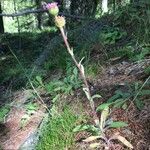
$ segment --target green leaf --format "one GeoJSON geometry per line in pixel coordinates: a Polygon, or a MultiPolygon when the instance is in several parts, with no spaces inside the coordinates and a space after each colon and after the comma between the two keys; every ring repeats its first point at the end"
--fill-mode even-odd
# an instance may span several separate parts
{"type": "Polygon", "coordinates": [[[140,97],[141,96],[150,95],[150,90],[143,90],[139,92],[140,97]]]}
{"type": "Polygon", "coordinates": [[[114,101],[119,98],[120,98],[120,94],[115,94],[115,95],[108,99],[107,102],[109,102],[109,103],[114,101]]]}
{"type": "Polygon", "coordinates": [[[122,106],[125,102],[125,100],[123,99],[119,99],[115,101],[113,107],[116,108],[121,108],[122,106]]]}
{"type": "Polygon", "coordinates": [[[97,132],[100,130],[93,125],[79,125],[77,126],[73,129],[73,132],[85,131],[86,130],[90,131],[97,132]]]}
{"type": "Polygon", "coordinates": [[[129,125],[127,123],[120,121],[115,121],[117,122],[113,122],[108,126],[112,128],[116,128],[127,127],[129,125]]]}
{"type": "Polygon", "coordinates": [[[142,110],[144,106],[143,100],[142,102],[141,100],[137,98],[136,100],[135,98],[135,102],[134,100],[136,107],[140,110],[142,110]]]}
{"type": "Polygon", "coordinates": [[[77,132],[82,131],[89,129],[89,125],[80,125],[76,126],[73,130],[73,132],[77,132]]]}
{"type": "Polygon", "coordinates": [[[132,94],[130,93],[123,93],[122,98],[124,99],[132,97],[132,94]]]}
{"type": "Polygon", "coordinates": [[[44,85],[42,81],[42,78],[40,76],[36,76],[36,80],[38,81],[41,86],[45,86],[44,85]]]}
{"type": "Polygon", "coordinates": [[[110,106],[112,103],[104,103],[100,105],[99,105],[96,110],[97,112],[100,111],[104,110],[105,108],[110,106]]]}

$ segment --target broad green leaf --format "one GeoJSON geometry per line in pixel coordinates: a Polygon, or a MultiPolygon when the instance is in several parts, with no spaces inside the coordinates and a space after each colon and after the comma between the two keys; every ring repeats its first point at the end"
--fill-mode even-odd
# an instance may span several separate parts
{"type": "Polygon", "coordinates": [[[105,108],[110,106],[112,103],[104,103],[100,105],[99,105],[96,110],[97,112],[100,111],[104,110],[105,108]]]}
{"type": "Polygon", "coordinates": [[[116,94],[108,99],[107,102],[109,102],[109,103],[114,101],[119,98],[120,98],[120,94],[116,93],[118,94],[116,94]]]}
{"type": "Polygon", "coordinates": [[[91,145],[90,143],[90,148],[96,148],[100,146],[100,143],[92,143],[91,145]]]}
{"type": "Polygon", "coordinates": [[[119,99],[115,101],[113,107],[116,108],[121,108],[122,106],[125,102],[125,100],[123,99],[119,99]]]}
{"type": "Polygon", "coordinates": [[[133,148],[132,144],[128,141],[123,137],[123,136],[117,135],[114,137],[123,143],[123,144],[132,149],[133,149],[133,148]]]}
{"type": "Polygon", "coordinates": [[[97,94],[96,94],[92,96],[92,99],[99,98],[101,98],[101,95],[97,94]]]}
{"type": "Polygon", "coordinates": [[[109,126],[109,127],[114,128],[119,128],[128,126],[128,124],[124,122],[120,121],[115,121],[117,122],[112,122],[109,126]]]}
{"type": "Polygon", "coordinates": [[[101,137],[99,136],[91,136],[82,141],[85,142],[91,142],[101,137]]]}

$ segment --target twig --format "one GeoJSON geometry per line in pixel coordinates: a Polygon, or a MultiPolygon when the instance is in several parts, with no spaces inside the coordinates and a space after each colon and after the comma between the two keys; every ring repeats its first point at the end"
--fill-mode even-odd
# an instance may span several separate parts
{"type": "MultiPolygon", "coordinates": [[[[37,13],[41,13],[48,12],[47,10],[41,9],[36,9],[34,10],[30,10],[20,11],[16,13],[9,14],[3,13],[0,14],[0,16],[7,17],[17,17],[25,15],[37,13]]],[[[77,19],[84,20],[94,20],[94,18],[92,18],[86,17],[73,15],[62,13],[60,11],[59,15],[65,16],[65,17],[77,19]]]]}

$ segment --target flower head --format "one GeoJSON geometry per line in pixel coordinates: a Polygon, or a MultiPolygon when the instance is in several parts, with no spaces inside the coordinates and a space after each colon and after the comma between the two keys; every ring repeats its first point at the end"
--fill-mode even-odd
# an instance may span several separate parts
{"type": "Polygon", "coordinates": [[[65,18],[62,16],[56,16],[55,19],[55,23],[57,27],[61,28],[65,26],[66,22],[65,18]]]}
{"type": "Polygon", "coordinates": [[[53,3],[49,3],[46,5],[46,9],[49,9],[47,10],[58,7],[57,4],[59,3],[54,2],[53,3]]]}
{"type": "Polygon", "coordinates": [[[57,4],[59,3],[54,2],[53,3],[49,3],[43,6],[43,8],[48,10],[51,15],[56,16],[58,15],[59,11],[58,5],[57,4]]]}

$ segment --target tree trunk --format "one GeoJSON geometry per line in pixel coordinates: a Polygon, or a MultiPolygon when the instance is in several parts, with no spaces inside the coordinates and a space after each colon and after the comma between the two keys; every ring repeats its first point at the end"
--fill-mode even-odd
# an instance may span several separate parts
{"type": "MultiPolygon", "coordinates": [[[[4,33],[4,25],[3,18],[4,17],[0,16],[0,34],[4,33]]],[[[2,13],[2,9],[1,2],[0,3],[0,13],[2,13]]]]}
{"type": "MultiPolygon", "coordinates": [[[[37,15],[37,28],[40,30],[42,30],[42,18],[41,20],[42,15],[43,14],[39,13],[37,15]]],[[[41,6],[41,0],[37,0],[35,1],[37,8],[38,10],[41,6]]]]}

